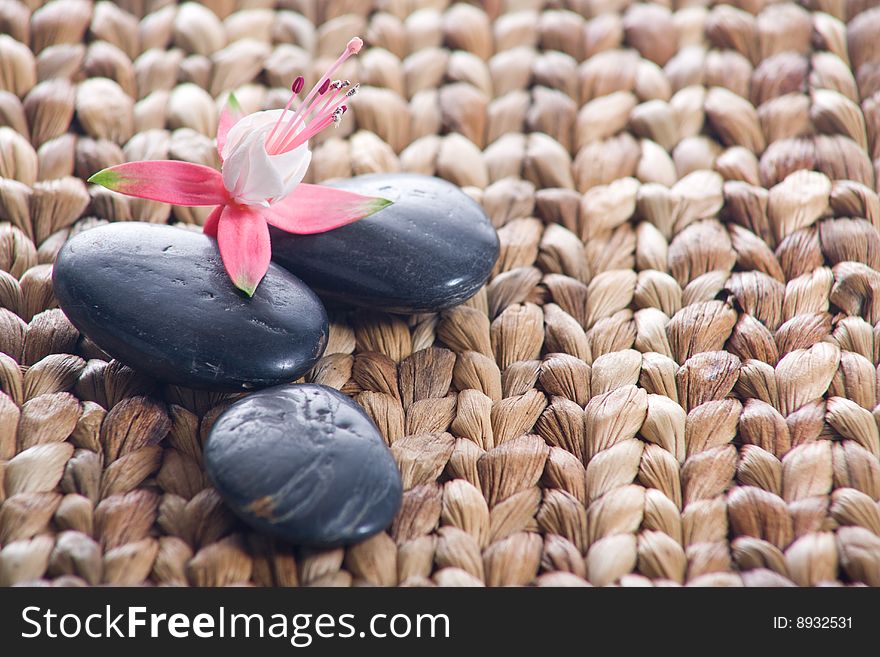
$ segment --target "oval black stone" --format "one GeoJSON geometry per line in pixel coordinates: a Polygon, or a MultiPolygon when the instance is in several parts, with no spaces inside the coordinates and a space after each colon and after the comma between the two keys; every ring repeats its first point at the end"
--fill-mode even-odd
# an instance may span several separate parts
{"type": "Polygon", "coordinates": [[[236,514],[256,529],[274,534],[294,543],[330,547],[355,542],[371,536],[390,525],[401,503],[402,489],[399,471],[390,452],[372,421],[355,402],[330,387],[309,384],[280,386],[252,394],[230,406],[213,425],[203,454],[206,470],[227,503],[236,514]]]}
{"type": "Polygon", "coordinates": [[[273,264],[251,299],[235,288],[225,271],[214,240],[202,234],[180,228],[136,222],[119,222],[85,231],[67,242],[58,254],[53,273],[55,296],[72,323],[111,356],[160,380],[191,387],[218,390],[250,389],[291,382],[310,369],[323,353],[329,330],[326,312],[317,296],[292,274],[273,264]]]}
{"type": "Polygon", "coordinates": [[[372,174],[338,182],[334,186],[361,194],[388,198],[393,204],[364,219],[329,232],[312,235],[295,235],[272,229],[273,259],[302,279],[326,299],[361,306],[402,313],[435,311],[462,303],[475,294],[488,278],[498,256],[499,244],[497,234],[481,207],[455,186],[441,179],[414,174],[372,174]]]}

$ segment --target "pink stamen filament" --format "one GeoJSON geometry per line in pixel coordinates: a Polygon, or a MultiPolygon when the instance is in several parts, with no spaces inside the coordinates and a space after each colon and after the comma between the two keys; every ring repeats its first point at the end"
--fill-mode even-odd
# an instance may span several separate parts
{"type": "Polygon", "coordinates": [[[322,117],[327,107],[338,95],[340,91],[345,86],[332,86],[333,93],[329,95],[320,110],[315,110],[321,101],[320,95],[324,95],[330,87],[329,82],[329,78],[320,86],[327,87],[323,92],[319,90],[319,96],[314,98],[307,106],[302,106],[295,116],[292,118],[277,137],[271,147],[272,154],[279,154],[291,150],[288,146],[291,139],[295,137],[296,131],[300,124],[312,122],[322,117]]]}
{"type": "Polygon", "coordinates": [[[334,107],[333,111],[308,124],[304,130],[296,136],[292,143],[285,145],[285,150],[282,152],[288,152],[298,147],[313,136],[322,131],[331,125],[339,122],[342,115],[347,110],[347,106],[340,103],[334,107]]]}
{"type": "Polygon", "coordinates": [[[321,100],[320,96],[315,98],[302,112],[299,118],[295,117],[288,123],[278,137],[274,145],[274,149],[278,152],[283,152],[286,144],[295,133],[298,126],[302,123],[307,123],[312,120],[315,120],[338,93],[338,89],[334,88],[333,93],[327,96],[327,100],[321,110],[315,109],[321,100]],[[317,112],[316,117],[311,115],[317,112]]]}
{"type": "Polygon", "coordinates": [[[290,108],[296,97],[302,89],[304,82],[303,76],[298,76],[294,81],[291,88],[292,94],[289,99],[272,130],[266,140],[266,144],[270,143],[281,123],[283,118],[290,108]]]}
{"type": "MultiPolygon", "coordinates": [[[[267,138],[266,143],[267,152],[274,155],[291,150],[296,146],[290,147],[286,144],[290,137],[290,133],[295,129],[299,119],[308,117],[313,111],[314,101],[316,94],[323,94],[327,89],[332,75],[350,56],[359,52],[363,44],[359,38],[353,38],[347,45],[345,50],[311,90],[292,118],[289,119],[287,126],[282,132],[282,137],[273,139],[287,114],[294,98],[292,97],[279,117],[278,121],[267,138]]],[[[319,113],[320,114],[312,120],[324,123],[323,114],[319,113]]],[[[306,130],[300,133],[310,132],[315,135],[307,125],[306,130]]],[[[298,144],[304,141],[297,138],[293,142],[298,144]]]]}
{"type": "Polygon", "coordinates": [[[338,123],[347,108],[344,103],[348,96],[346,95],[333,105],[326,113],[321,115],[307,125],[304,130],[295,136],[292,142],[285,143],[281,152],[288,152],[296,148],[321,131],[333,124],[338,123]]]}
{"type": "MultiPolygon", "coordinates": [[[[287,152],[292,149],[288,147],[291,139],[295,137],[297,127],[302,123],[308,123],[319,119],[332,111],[336,106],[328,110],[328,107],[337,100],[347,85],[340,83],[338,87],[333,88],[333,93],[329,95],[323,105],[317,110],[311,108],[304,112],[300,119],[292,123],[276,141],[276,150],[278,153],[287,152]],[[315,114],[310,118],[308,117],[312,114],[315,114]]],[[[315,99],[311,106],[316,106],[320,99],[315,99]]]]}
{"type": "Polygon", "coordinates": [[[322,118],[316,121],[311,122],[296,138],[290,145],[287,152],[295,148],[313,136],[330,126],[335,120],[334,116],[330,115],[322,118]]]}

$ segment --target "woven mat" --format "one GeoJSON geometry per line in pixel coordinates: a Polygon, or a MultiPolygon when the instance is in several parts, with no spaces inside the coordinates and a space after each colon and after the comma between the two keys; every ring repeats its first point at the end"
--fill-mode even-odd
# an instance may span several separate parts
{"type": "Polygon", "coordinates": [[[0,134],[0,457],[0,583],[215,585],[645,585],[812,585],[834,583],[880,585],[880,470],[877,416],[880,302],[880,203],[875,192],[880,153],[880,16],[874,0],[628,2],[624,0],[488,0],[479,6],[436,0],[218,0],[177,5],[171,1],[0,0],[0,134]],[[335,316],[328,353],[306,379],[343,389],[374,417],[399,463],[405,487],[402,509],[389,531],[345,550],[310,551],[254,534],[234,519],[206,479],[200,445],[231,397],[158,385],[108,357],[74,330],[53,301],[50,263],[68,236],[104,221],[139,220],[200,225],[206,213],[121,197],[81,181],[102,167],[133,159],[170,157],[217,165],[213,144],[218,105],[232,88],[247,111],[279,106],[300,70],[312,81],[351,36],[361,34],[369,46],[342,73],[365,86],[344,123],[315,145],[311,180],[406,169],[447,178],[482,203],[501,235],[501,255],[490,283],[467,305],[436,315],[406,317],[356,312],[335,316]]]}

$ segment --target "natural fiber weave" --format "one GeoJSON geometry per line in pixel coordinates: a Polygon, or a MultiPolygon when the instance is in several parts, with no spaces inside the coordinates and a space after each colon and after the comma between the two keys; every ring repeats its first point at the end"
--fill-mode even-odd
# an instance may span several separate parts
{"type": "Polygon", "coordinates": [[[625,0],[488,0],[480,7],[437,0],[214,0],[177,6],[171,1],[0,0],[0,131],[0,220],[0,280],[0,553],[0,583],[229,585],[515,585],[691,584],[695,585],[880,584],[880,369],[880,203],[875,192],[880,158],[880,11],[875,0],[629,2],[625,0]],[[218,103],[233,88],[247,111],[280,105],[298,71],[309,83],[350,37],[360,33],[369,47],[342,74],[365,85],[344,123],[315,149],[311,180],[406,169],[447,178],[481,202],[499,231],[502,249],[491,283],[466,305],[438,315],[399,317],[358,312],[336,316],[327,353],[307,379],[339,388],[356,399],[375,420],[399,462],[406,493],[391,530],[347,550],[307,551],[251,533],[231,516],[205,478],[199,445],[231,397],[155,385],[80,339],[52,299],[50,263],[67,237],[106,219],[201,224],[206,212],[121,197],[81,181],[100,168],[133,159],[170,157],[218,165],[213,145],[218,103]]]}

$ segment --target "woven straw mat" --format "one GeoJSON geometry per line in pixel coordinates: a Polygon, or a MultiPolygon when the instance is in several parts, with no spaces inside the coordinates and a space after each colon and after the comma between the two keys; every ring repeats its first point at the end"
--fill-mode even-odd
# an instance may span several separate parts
{"type": "Polygon", "coordinates": [[[164,0],[0,0],[0,330],[0,583],[228,585],[754,585],[880,584],[880,404],[880,205],[876,191],[880,152],[880,10],[875,0],[762,1],[490,0],[476,5],[436,0],[222,0],[180,4],[164,0]],[[306,379],[338,388],[361,403],[391,446],[405,483],[402,507],[390,530],[348,549],[310,551],[251,532],[230,514],[205,476],[200,451],[211,424],[234,397],[160,385],[106,356],[72,327],[52,299],[51,263],[67,237],[108,220],[200,225],[207,211],[125,198],[83,182],[92,172],[127,160],[175,158],[218,166],[213,143],[220,103],[233,88],[246,111],[281,106],[300,71],[310,85],[353,35],[362,35],[367,47],[341,73],[363,85],[343,125],[315,142],[311,181],[375,172],[414,171],[449,179],[482,204],[500,234],[501,254],[488,286],[463,306],[442,313],[398,316],[357,311],[334,315],[329,349],[306,379]]]}

